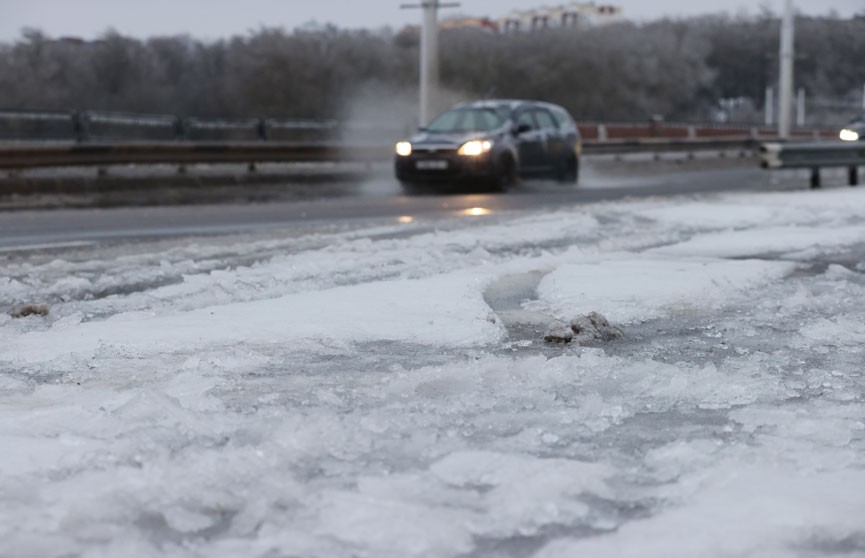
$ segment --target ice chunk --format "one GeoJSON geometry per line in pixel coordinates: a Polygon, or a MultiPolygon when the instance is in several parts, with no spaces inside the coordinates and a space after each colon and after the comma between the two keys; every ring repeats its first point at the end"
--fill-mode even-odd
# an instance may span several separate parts
{"type": "Polygon", "coordinates": [[[713,309],[724,304],[734,297],[749,289],[777,280],[793,270],[795,264],[783,262],[768,262],[751,260],[729,261],[708,259],[690,260],[612,256],[608,259],[591,263],[563,265],[540,281],[538,291],[540,300],[549,306],[556,317],[562,318],[601,309],[607,317],[619,322],[626,323],[652,318],[687,308],[713,309]]]}

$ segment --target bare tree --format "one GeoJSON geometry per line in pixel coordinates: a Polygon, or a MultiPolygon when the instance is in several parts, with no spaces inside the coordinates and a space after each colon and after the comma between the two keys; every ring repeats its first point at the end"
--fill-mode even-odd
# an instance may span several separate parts
{"type": "MultiPolygon", "coordinates": [[[[187,36],[161,37],[140,41],[109,31],[95,41],[56,40],[29,28],[13,44],[0,44],[0,107],[68,110],[85,108],[205,116],[275,116],[305,118],[333,118],[354,112],[374,90],[394,99],[406,99],[417,83],[417,35],[411,30],[351,31],[328,27],[290,31],[267,27],[246,35],[213,42],[202,42],[187,36]]],[[[440,42],[442,80],[452,99],[493,97],[538,98],[561,103],[580,119],[643,119],[654,113],[671,118],[706,119],[719,104],[735,99],[756,108],[762,107],[764,87],[776,80],[778,23],[773,13],[765,12],[755,17],[717,16],[515,34],[499,34],[473,29],[446,30],[440,42]]],[[[859,99],[865,79],[862,55],[865,50],[865,19],[798,18],[796,83],[814,97],[859,99]]],[[[401,111],[411,105],[400,100],[401,111]]]]}

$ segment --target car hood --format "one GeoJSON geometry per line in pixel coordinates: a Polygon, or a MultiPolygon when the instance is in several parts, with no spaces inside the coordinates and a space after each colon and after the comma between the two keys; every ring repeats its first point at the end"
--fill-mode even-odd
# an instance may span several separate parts
{"type": "Polygon", "coordinates": [[[443,146],[457,148],[468,141],[478,139],[490,139],[495,137],[496,133],[485,132],[435,133],[422,131],[411,137],[410,142],[415,146],[424,146],[428,145],[443,146]]]}

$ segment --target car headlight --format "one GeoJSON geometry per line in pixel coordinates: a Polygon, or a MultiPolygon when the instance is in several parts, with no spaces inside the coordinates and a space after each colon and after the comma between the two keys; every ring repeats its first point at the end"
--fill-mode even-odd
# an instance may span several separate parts
{"type": "Polygon", "coordinates": [[[412,151],[412,146],[410,142],[405,141],[401,141],[396,143],[396,153],[400,156],[405,157],[411,155],[412,151]]]}
{"type": "Polygon", "coordinates": [[[492,142],[488,140],[472,140],[463,144],[458,150],[458,154],[464,156],[478,156],[489,151],[492,147],[492,142]]]}
{"type": "Polygon", "coordinates": [[[860,136],[856,131],[849,129],[842,129],[839,135],[840,139],[844,141],[857,141],[860,136]]]}

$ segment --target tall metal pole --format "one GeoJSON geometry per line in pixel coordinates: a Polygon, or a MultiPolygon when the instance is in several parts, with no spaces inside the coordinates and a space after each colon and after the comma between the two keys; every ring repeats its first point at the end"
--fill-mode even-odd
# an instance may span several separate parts
{"type": "Polygon", "coordinates": [[[419,122],[421,126],[426,125],[432,116],[433,108],[438,87],[438,42],[437,38],[438,16],[438,1],[429,1],[424,3],[420,47],[420,99],[419,122]]]}
{"type": "Polygon", "coordinates": [[[804,88],[798,88],[797,99],[796,122],[797,127],[803,127],[805,124],[805,101],[806,101],[804,88]]]}
{"type": "Polygon", "coordinates": [[[422,20],[420,46],[419,88],[420,93],[419,106],[419,126],[425,126],[432,117],[436,106],[438,86],[438,8],[457,7],[459,3],[444,3],[439,0],[424,0],[419,4],[403,4],[400,8],[422,8],[422,20]]]}
{"type": "Polygon", "coordinates": [[[793,100],[793,59],[794,28],[792,0],[785,0],[785,7],[782,20],[780,43],[779,105],[778,116],[778,136],[782,139],[789,139],[790,135],[793,100]]]}

